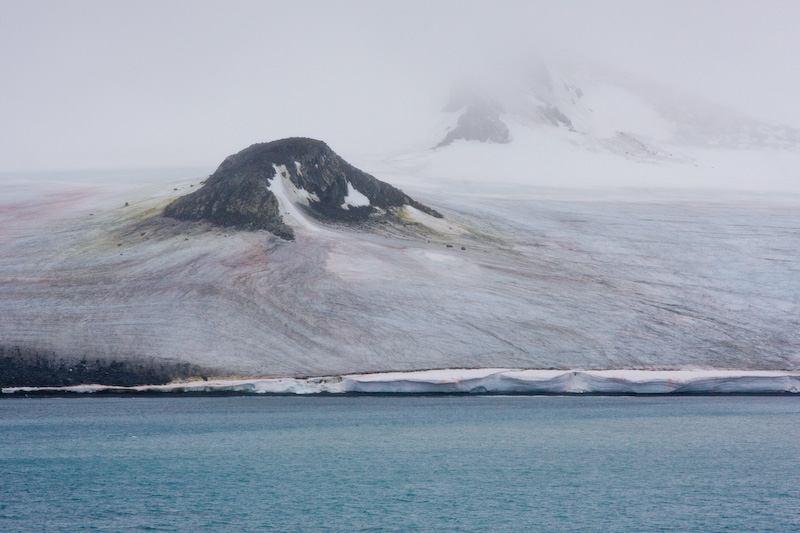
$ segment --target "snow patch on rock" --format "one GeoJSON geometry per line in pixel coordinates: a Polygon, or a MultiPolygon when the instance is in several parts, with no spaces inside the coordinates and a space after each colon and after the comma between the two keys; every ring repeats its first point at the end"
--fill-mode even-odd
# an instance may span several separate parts
{"type": "Polygon", "coordinates": [[[267,188],[273,193],[278,200],[281,214],[285,221],[291,225],[299,226],[311,231],[320,231],[321,229],[304,215],[297,207],[295,203],[302,203],[306,205],[311,201],[319,201],[317,195],[296,187],[288,178],[288,172],[285,165],[272,165],[275,170],[275,175],[270,182],[267,188]]]}
{"type": "Polygon", "coordinates": [[[467,233],[465,229],[451,221],[444,218],[435,218],[409,205],[404,205],[400,210],[399,215],[406,220],[423,225],[439,233],[445,234],[460,235],[467,233]]]}
{"type": "Polygon", "coordinates": [[[370,201],[368,197],[359,191],[348,181],[347,184],[348,191],[341,206],[342,209],[349,210],[349,207],[357,207],[368,206],[370,205],[370,201]]]}

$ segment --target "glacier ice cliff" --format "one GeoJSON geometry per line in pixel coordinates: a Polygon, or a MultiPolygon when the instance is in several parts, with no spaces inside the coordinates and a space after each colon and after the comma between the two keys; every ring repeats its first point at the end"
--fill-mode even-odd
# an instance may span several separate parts
{"type": "Polygon", "coordinates": [[[55,388],[9,387],[2,389],[3,394],[104,393],[220,393],[290,395],[329,394],[759,394],[800,393],[800,374],[784,372],[712,371],[642,371],[530,370],[485,368],[487,369],[448,369],[412,372],[399,372],[312,378],[281,378],[254,380],[220,380],[187,382],[156,386],[114,387],[96,385],[55,388]]]}

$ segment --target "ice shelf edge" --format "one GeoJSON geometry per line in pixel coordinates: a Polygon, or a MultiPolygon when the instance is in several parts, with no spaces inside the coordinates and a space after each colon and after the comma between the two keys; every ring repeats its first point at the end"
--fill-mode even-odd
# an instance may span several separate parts
{"type": "Polygon", "coordinates": [[[587,394],[755,394],[800,393],[800,373],[776,371],[694,370],[537,370],[488,368],[484,369],[450,369],[362,374],[308,378],[280,378],[200,381],[128,387],[95,384],[64,387],[17,387],[1,389],[3,394],[50,393],[222,393],[292,395],[327,394],[587,394]]]}

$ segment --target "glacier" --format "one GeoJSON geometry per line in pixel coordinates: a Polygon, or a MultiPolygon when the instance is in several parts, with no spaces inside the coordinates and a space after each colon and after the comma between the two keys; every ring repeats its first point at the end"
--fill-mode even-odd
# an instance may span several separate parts
{"type": "Polygon", "coordinates": [[[264,231],[243,232],[151,217],[168,201],[198,186],[202,178],[157,177],[124,187],[101,176],[94,182],[4,184],[0,213],[0,338],[6,346],[28,346],[58,355],[133,361],[143,357],[194,364],[211,369],[210,376],[301,377],[443,368],[713,369],[794,371],[800,366],[800,198],[791,194],[674,190],[566,190],[487,182],[439,182],[435,188],[389,172],[382,173],[446,216],[438,220],[404,207],[409,219],[403,226],[379,226],[376,232],[323,224],[305,217],[296,221],[296,242],[285,242],[264,231]]]}

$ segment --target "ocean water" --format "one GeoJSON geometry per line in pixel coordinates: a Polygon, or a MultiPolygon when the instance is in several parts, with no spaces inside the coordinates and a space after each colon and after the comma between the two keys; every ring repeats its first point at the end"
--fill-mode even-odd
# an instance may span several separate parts
{"type": "Polygon", "coordinates": [[[390,396],[323,397],[155,397],[5,398],[0,401],[0,531],[240,530],[244,531],[800,531],[800,397],[604,397],[390,396]]]}

